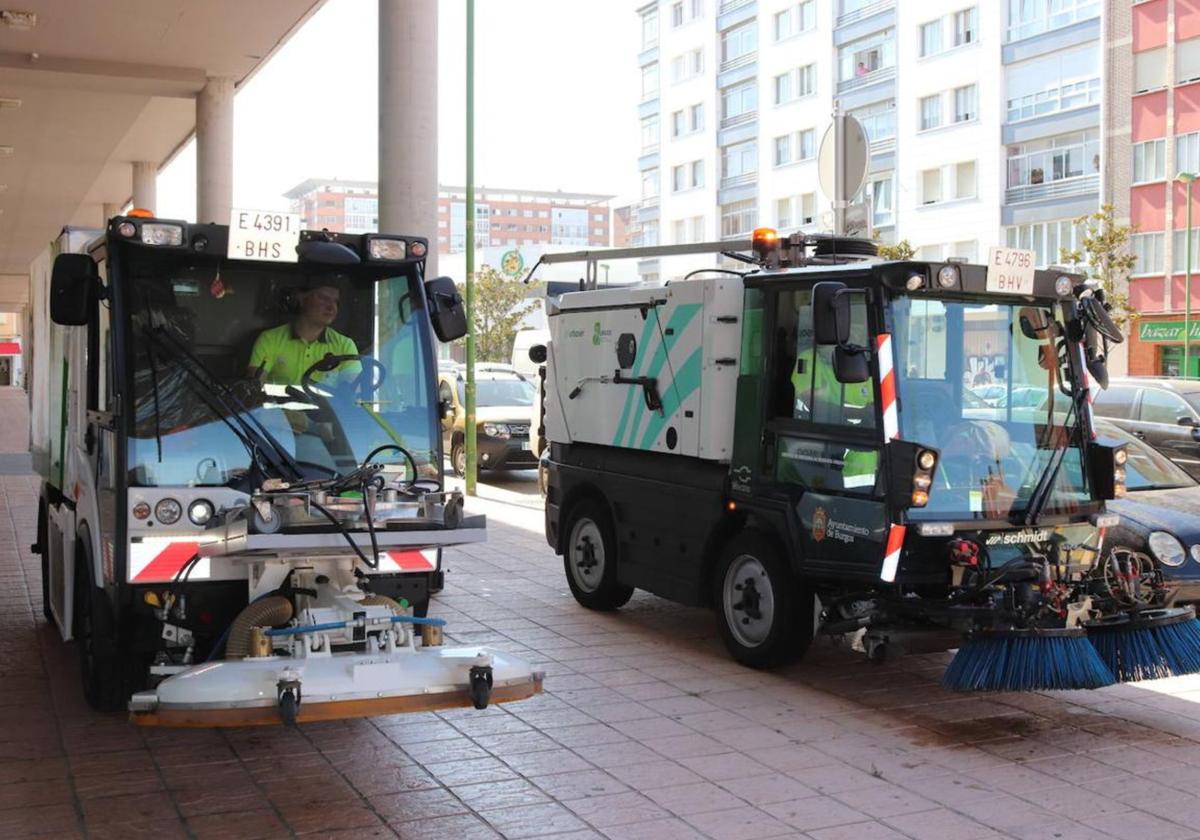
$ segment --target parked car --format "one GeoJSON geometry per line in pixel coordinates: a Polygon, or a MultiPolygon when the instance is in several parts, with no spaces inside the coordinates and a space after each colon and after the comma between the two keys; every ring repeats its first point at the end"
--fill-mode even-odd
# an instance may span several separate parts
{"type": "Polygon", "coordinates": [[[1094,405],[1095,415],[1106,418],[1135,437],[1145,441],[1168,457],[1195,478],[1200,480],[1200,380],[1157,378],[1127,378],[1111,380],[1108,388],[1097,393],[1094,405]]]}
{"type": "Polygon", "coordinates": [[[1106,545],[1124,547],[1147,554],[1158,564],[1168,585],[1176,587],[1175,602],[1200,602],[1200,484],[1186,472],[1157,450],[1105,420],[1097,419],[1097,430],[1101,438],[1113,438],[1125,444],[1128,457],[1126,465],[1127,496],[1107,503],[1108,510],[1120,515],[1120,523],[1106,534],[1106,545]]]}
{"type": "MultiPolygon", "coordinates": [[[[536,390],[532,382],[515,372],[510,364],[482,364],[476,365],[476,417],[478,466],[483,469],[531,469],[537,467],[537,459],[530,449],[530,418],[536,390]]],[[[439,399],[448,405],[442,424],[445,448],[450,454],[451,465],[456,475],[464,477],[466,468],[465,429],[465,369],[461,367],[439,370],[439,399]]]]}

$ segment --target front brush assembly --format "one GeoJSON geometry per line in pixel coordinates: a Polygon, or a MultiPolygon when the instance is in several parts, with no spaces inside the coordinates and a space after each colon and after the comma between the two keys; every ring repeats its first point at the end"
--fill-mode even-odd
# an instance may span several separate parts
{"type": "Polygon", "coordinates": [[[1176,676],[1200,672],[1200,626],[1192,606],[1178,608],[1156,608],[1135,610],[1084,624],[1090,643],[1120,683],[1176,676]]]}
{"type": "Polygon", "coordinates": [[[973,631],[967,635],[943,676],[942,686],[955,691],[1024,691],[1092,689],[1114,684],[1115,680],[1112,672],[1089,641],[1083,627],[1068,628],[985,629],[973,631]]]}

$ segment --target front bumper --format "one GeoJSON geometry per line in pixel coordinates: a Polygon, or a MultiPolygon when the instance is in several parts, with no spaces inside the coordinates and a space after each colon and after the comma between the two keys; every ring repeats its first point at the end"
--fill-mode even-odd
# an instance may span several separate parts
{"type": "Polygon", "coordinates": [[[532,469],[537,467],[538,460],[532,450],[528,435],[500,438],[486,435],[480,429],[477,438],[479,466],[490,469],[532,469]]]}

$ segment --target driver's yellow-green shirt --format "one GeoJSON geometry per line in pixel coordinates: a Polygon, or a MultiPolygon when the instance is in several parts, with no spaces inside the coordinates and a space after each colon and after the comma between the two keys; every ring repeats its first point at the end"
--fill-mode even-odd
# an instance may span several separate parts
{"type": "MultiPolygon", "coordinates": [[[[299,385],[304,372],[328,354],[339,355],[357,355],[359,350],[352,339],[327,327],[315,341],[307,342],[296,335],[291,324],[285,324],[261,333],[256,340],[250,355],[249,366],[251,370],[262,369],[262,380],[268,383],[283,385],[299,385]]],[[[356,360],[342,363],[335,373],[340,378],[357,375],[361,370],[361,363],[356,360]]],[[[315,370],[312,376],[313,381],[319,381],[329,375],[315,370]]]]}

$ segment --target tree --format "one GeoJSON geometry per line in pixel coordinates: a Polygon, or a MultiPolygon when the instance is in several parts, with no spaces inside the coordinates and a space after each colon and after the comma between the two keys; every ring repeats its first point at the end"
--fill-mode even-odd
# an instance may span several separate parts
{"type": "Polygon", "coordinates": [[[1061,248],[1059,256],[1060,262],[1100,282],[1107,302],[1111,305],[1113,321],[1123,326],[1127,320],[1137,318],[1137,313],[1130,307],[1127,291],[1127,280],[1136,265],[1136,255],[1129,250],[1130,238],[1136,229],[1131,225],[1117,224],[1114,219],[1114,207],[1106,203],[1097,212],[1074,219],[1074,224],[1082,230],[1081,249],[1061,248]]]}
{"type": "Polygon", "coordinates": [[[914,256],[915,250],[906,239],[902,239],[893,245],[877,242],[878,251],[878,255],[885,260],[909,260],[914,256]]]}
{"type": "Polygon", "coordinates": [[[536,305],[534,301],[526,299],[529,292],[540,290],[540,284],[528,286],[507,277],[492,267],[484,265],[474,274],[474,319],[477,359],[481,361],[506,362],[510,360],[513,343],[518,324],[536,305]]]}

